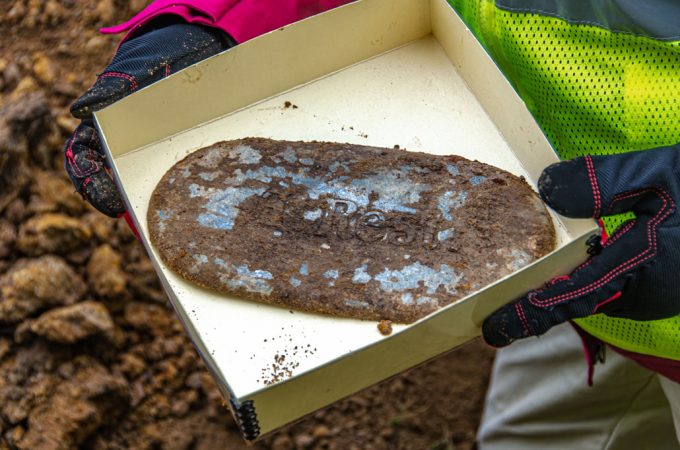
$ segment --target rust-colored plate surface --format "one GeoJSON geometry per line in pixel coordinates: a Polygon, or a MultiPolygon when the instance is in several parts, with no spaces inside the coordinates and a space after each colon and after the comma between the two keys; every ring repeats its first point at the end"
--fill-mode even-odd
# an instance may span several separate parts
{"type": "Polygon", "coordinates": [[[554,249],[555,235],[551,219],[539,198],[523,180],[498,168],[456,156],[443,156],[392,149],[323,142],[291,142],[249,137],[238,141],[222,142],[194,152],[173,166],[162,178],[152,196],[147,216],[151,239],[164,263],[183,277],[199,285],[254,300],[300,310],[366,319],[387,319],[408,324],[516,270],[554,249]]]}

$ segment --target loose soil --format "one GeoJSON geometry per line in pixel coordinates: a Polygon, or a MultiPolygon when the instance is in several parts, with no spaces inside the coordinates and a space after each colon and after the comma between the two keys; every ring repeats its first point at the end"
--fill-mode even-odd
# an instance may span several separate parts
{"type": "MultiPolygon", "coordinates": [[[[0,14],[0,171],[0,450],[135,449],[201,450],[246,448],[218,391],[168,303],[144,251],[122,221],[109,219],[94,211],[75,194],[64,172],[60,154],[63,143],[77,123],[68,113],[68,105],[93,82],[115,49],[117,38],[98,36],[96,28],[122,21],[145,5],[145,0],[11,0],[0,14]]],[[[472,449],[493,353],[478,341],[318,412],[264,439],[254,447],[261,449],[472,449]]]]}

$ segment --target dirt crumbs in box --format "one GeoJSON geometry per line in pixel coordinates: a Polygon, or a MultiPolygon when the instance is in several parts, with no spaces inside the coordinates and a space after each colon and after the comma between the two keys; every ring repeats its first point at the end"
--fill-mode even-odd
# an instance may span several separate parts
{"type": "MultiPolygon", "coordinates": [[[[263,344],[273,345],[276,350],[271,362],[266,364],[260,371],[260,377],[256,381],[268,386],[291,377],[295,374],[295,370],[300,366],[300,362],[315,354],[318,349],[309,343],[303,344],[296,344],[294,341],[295,335],[285,331],[285,327],[281,327],[282,333],[278,335],[263,339],[263,344]]],[[[258,354],[254,353],[248,358],[254,363],[259,359],[258,354]]],[[[262,351],[271,352],[270,347],[263,347],[262,351]]],[[[309,342],[309,339],[303,332],[302,339],[309,342]]],[[[289,328],[295,328],[291,324],[289,328]]]]}
{"type": "MultiPolygon", "coordinates": [[[[64,175],[62,144],[78,123],[67,113],[71,103],[92,84],[109,61],[120,36],[100,36],[96,29],[125,21],[145,4],[144,0],[7,1],[0,15],[0,156],[0,406],[0,449],[38,450],[223,450],[246,450],[245,446],[218,390],[164,296],[146,253],[123,222],[106,218],[85,204],[64,175]]],[[[344,400],[278,432],[255,445],[258,450],[329,449],[343,450],[441,448],[471,449],[492,355],[482,344],[474,344],[344,400]]]]}
{"type": "Polygon", "coordinates": [[[310,343],[305,346],[295,346],[290,349],[286,349],[275,355],[272,363],[268,366],[261,369],[261,378],[257,380],[268,386],[292,377],[295,371],[300,365],[300,359],[310,356],[316,353],[316,349],[310,343]]]}
{"type": "Polygon", "coordinates": [[[454,155],[442,156],[398,149],[325,142],[279,141],[261,138],[246,138],[234,141],[222,142],[194,151],[167,171],[152,193],[147,216],[151,239],[163,261],[182,277],[204,287],[294,309],[337,316],[410,323],[534,261],[555,248],[555,230],[545,206],[525,181],[501,169],[454,155]]]}

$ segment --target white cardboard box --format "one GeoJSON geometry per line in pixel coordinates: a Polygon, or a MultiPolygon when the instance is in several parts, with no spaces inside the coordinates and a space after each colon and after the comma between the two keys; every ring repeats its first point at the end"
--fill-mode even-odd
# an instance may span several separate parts
{"type": "Polygon", "coordinates": [[[145,217],[151,193],[164,173],[188,153],[218,141],[257,136],[279,139],[336,141],[445,154],[457,154],[491,164],[527,178],[534,187],[542,169],[558,158],[521,100],[446,0],[362,0],[266,34],[173,75],[94,114],[117,180],[153,263],[175,309],[232,407],[247,440],[252,440],[302,416],[451,349],[480,335],[481,320],[494,310],[551,277],[568,272],[585,259],[585,241],[595,228],[592,221],[575,221],[554,216],[559,249],[535,263],[411,325],[397,325],[389,337],[382,336],[373,321],[336,318],[304,313],[229,297],[194,286],[166,268],[149,242],[145,217]],[[275,363],[276,355],[287,355],[285,363],[275,363]],[[286,100],[299,108],[284,108],[286,100]]]}

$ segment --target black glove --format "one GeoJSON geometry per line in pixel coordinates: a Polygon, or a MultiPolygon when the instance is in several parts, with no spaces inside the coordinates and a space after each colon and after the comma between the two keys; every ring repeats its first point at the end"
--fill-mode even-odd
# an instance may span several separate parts
{"type": "Polygon", "coordinates": [[[152,27],[147,28],[145,33],[124,42],[119,48],[110,64],[98,78],[95,84],[76,101],[71,108],[71,113],[82,121],[64,147],[65,167],[77,191],[98,210],[111,217],[117,217],[126,210],[113,181],[106,171],[107,163],[92,120],[92,113],[113,103],[130,94],[167,76],[235,45],[234,41],[222,32],[198,25],[182,23],[172,18],[167,18],[152,27]]]}
{"type": "Polygon", "coordinates": [[[539,181],[539,189],[542,199],[553,209],[564,216],[577,218],[600,217],[632,211],[636,218],[624,223],[606,240],[597,239],[590,242],[590,258],[568,276],[556,278],[539,290],[533,291],[494,312],[483,322],[483,335],[486,342],[495,347],[503,347],[520,338],[543,334],[553,326],[569,320],[602,312],[608,316],[638,320],[651,320],[667,318],[680,314],[680,214],[676,205],[680,199],[680,145],[673,147],[608,156],[583,157],[552,165],[545,169],[539,181]]]}

